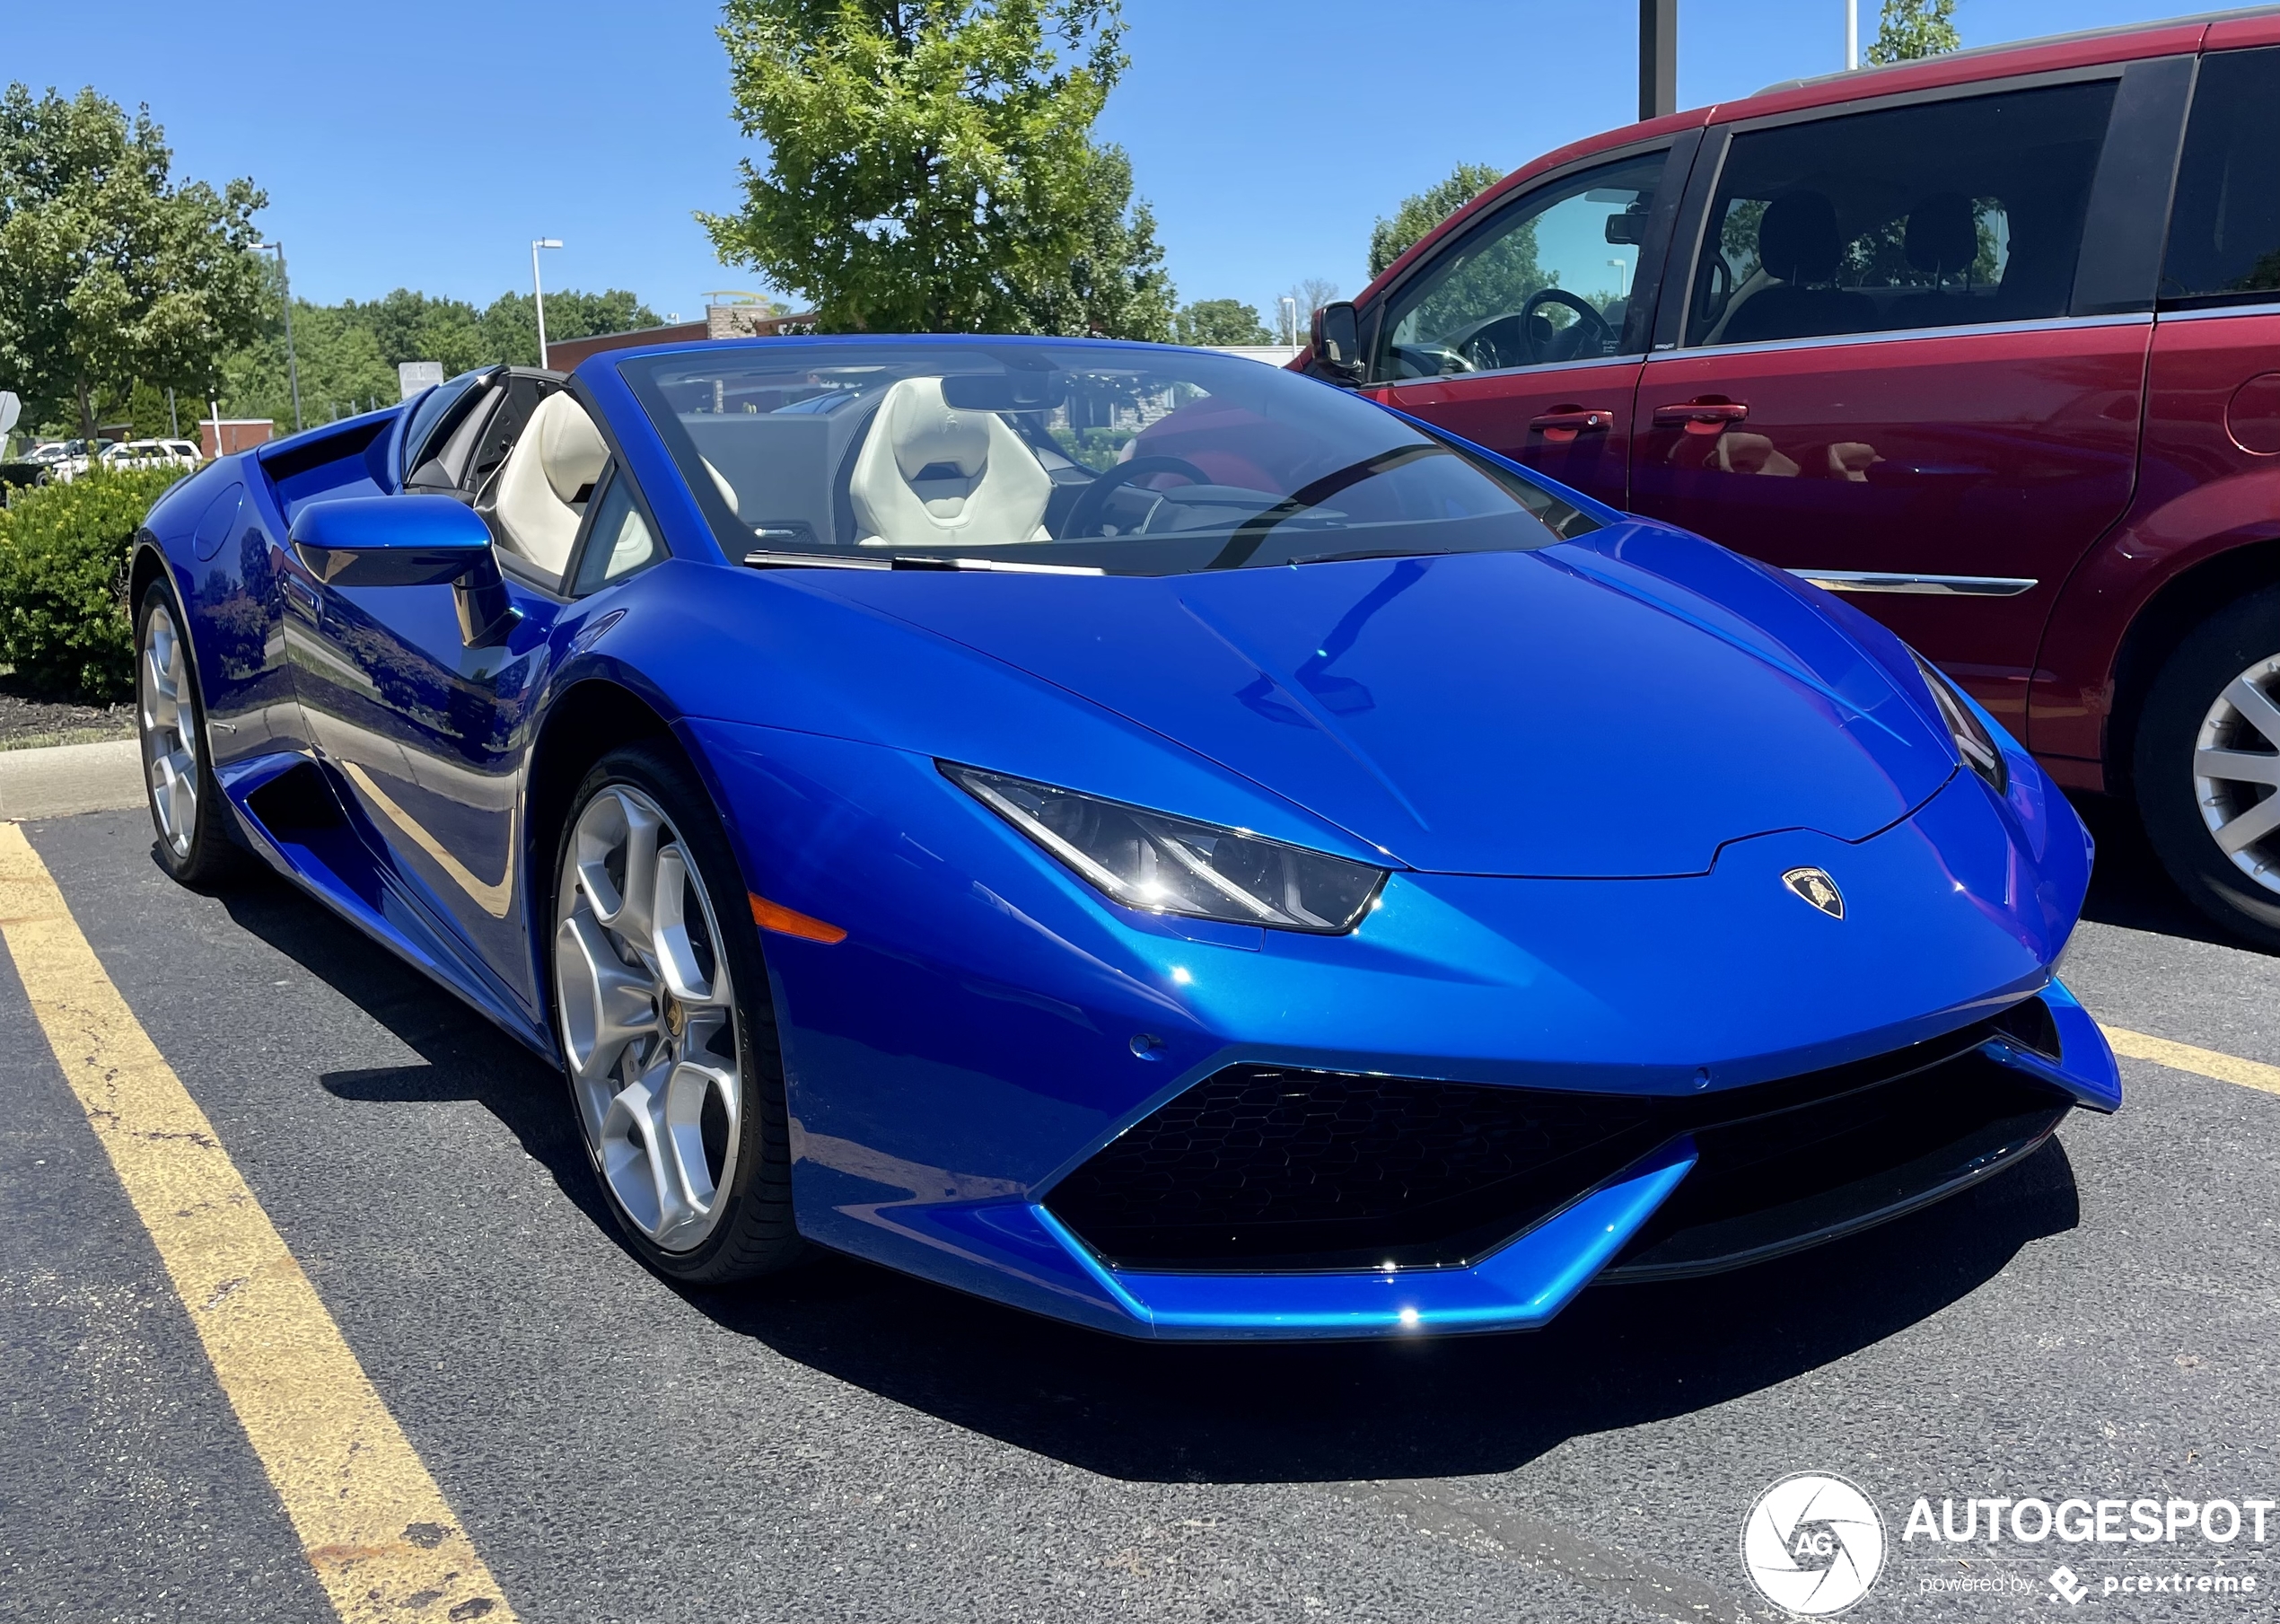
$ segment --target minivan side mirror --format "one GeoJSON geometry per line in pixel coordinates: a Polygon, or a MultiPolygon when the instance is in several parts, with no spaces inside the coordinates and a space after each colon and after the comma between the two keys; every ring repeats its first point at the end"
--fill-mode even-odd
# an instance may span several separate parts
{"type": "Polygon", "coordinates": [[[452,584],[463,642],[471,648],[500,644],[520,614],[512,608],[495,557],[489,526],[471,508],[452,497],[422,494],[321,501],[303,508],[293,520],[288,540],[295,557],[324,584],[337,588],[452,584]]]}
{"type": "Polygon", "coordinates": [[[1364,373],[1360,344],[1358,314],[1352,302],[1339,301],[1323,306],[1314,313],[1309,370],[1320,376],[1348,383],[1360,383],[1364,373]]]}

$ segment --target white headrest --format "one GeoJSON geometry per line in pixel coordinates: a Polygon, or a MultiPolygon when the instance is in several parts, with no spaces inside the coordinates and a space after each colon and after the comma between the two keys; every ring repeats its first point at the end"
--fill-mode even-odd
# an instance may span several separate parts
{"type": "Polygon", "coordinates": [[[890,391],[881,408],[879,430],[885,432],[904,479],[917,484],[928,469],[947,468],[967,480],[978,477],[987,465],[990,441],[985,415],[956,410],[946,404],[939,378],[917,378],[904,381],[890,391]]]}
{"type": "Polygon", "coordinates": [[[993,545],[1048,539],[1040,527],[1052,482],[1035,455],[997,414],[953,408],[945,401],[940,378],[915,377],[899,380],[886,391],[860,452],[851,480],[850,496],[864,542],[884,545],[993,545]]]}
{"type": "Polygon", "coordinates": [[[565,391],[548,396],[536,408],[524,434],[537,441],[541,465],[556,496],[566,504],[579,499],[579,493],[597,481],[607,459],[607,448],[591,417],[572,396],[565,391]]]}

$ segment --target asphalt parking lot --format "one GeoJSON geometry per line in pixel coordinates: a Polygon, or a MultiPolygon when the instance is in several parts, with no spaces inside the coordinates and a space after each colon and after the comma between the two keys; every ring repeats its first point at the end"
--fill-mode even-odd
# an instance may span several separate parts
{"type": "MultiPolygon", "coordinates": [[[[2267,1353],[2279,1316],[2280,1094],[2129,1058],[2123,1114],[2074,1117],[2033,1161],[1925,1214],[1802,1257],[1706,1282],[1592,1290],[1541,1334],[1412,1345],[1213,1349],[1131,1345],[1049,1324],[844,1260],[732,1295],[677,1294],[614,1243],[555,1077],[430,984],[276,882],[193,894],[160,873],[139,809],[22,825],[111,982],[199,1107],[498,1584],[505,1615],[531,1620],[1682,1620],[1771,1618],[1737,1550],[1744,1513],[1769,1483],[1802,1470],[1843,1473],[1883,1511],[1892,1554],[1855,1619],[2271,1617],[2271,1545],[1950,1545],[1898,1537],[1916,1497],[2280,1499],[2280,1379],[2267,1353]],[[2103,1578],[2154,1567],[2256,1577],[2258,1594],[2107,1593],[2103,1578]],[[2063,1558],[2082,1581],[2080,1604],[2054,1601],[2048,1576],[2063,1558]]],[[[0,1619],[322,1621],[338,1616],[209,1361],[193,1320],[34,1017],[14,966],[0,959],[0,1619]]],[[[2176,900],[2127,824],[2095,809],[2101,873],[2068,977],[2107,1024],[2280,1066],[2280,962],[2218,941],[2176,900]]]]}

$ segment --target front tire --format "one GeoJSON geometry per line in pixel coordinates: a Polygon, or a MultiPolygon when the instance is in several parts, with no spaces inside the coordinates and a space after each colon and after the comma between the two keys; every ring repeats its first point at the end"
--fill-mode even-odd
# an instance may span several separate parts
{"type": "Polygon", "coordinates": [[[555,868],[553,994],[572,1105],[613,1216],[633,1250],[655,1271],[683,1285],[716,1286],[755,1277],[794,1262],[802,1249],[792,1218],[786,1101],[766,966],[732,852],[708,796],[680,759],[652,744],[609,753],[581,785],[562,833],[555,868]]]}
{"type": "Polygon", "coordinates": [[[2148,694],[2137,732],[2133,765],[2136,797],[2146,830],[2163,864],[2188,899],[2214,921],[2267,949],[2280,950],[2280,586],[2249,595],[2214,614],[2188,634],[2166,663],[2148,694]]]}
{"type": "Polygon", "coordinates": [[[194,654],[182,633],[179,607],[167,584],[161,579],[149,584],[139,602],[136,624],[137,724],[146,791],[160,863],[176,881],[190,885],[206,885],[224,877],[237,865],[238,852],[229,838],[220,789],[213,773],[194,654]]]}

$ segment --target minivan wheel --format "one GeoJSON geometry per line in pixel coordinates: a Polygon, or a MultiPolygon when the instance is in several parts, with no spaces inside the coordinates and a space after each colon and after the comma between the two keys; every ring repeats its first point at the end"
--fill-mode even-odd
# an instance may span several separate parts
{"type": "Polygon", "coordinates": [[[688,1285],[719,1286],[771,1272],[796,1260],[803,1250],[792,1218],[787,1110],[768,979],[739,868],[708,795],[680,759],[652,744],[608,753],[582,784],[561,836],[556,867],[552,992],[572,1106],[613,1216],[632,1249],[656,1272],[688,1285]]]}
{"type": "Polygon", "coordinates": [[[2280,952],[2280,587],[2274,586],[2230,605],[2197,627],[2169,659],[2149,693],[2137,731],[2133,771],[2140,813],[2153,847],[2185,894],[2213,920],[2264,947],[2280,952]]]}

